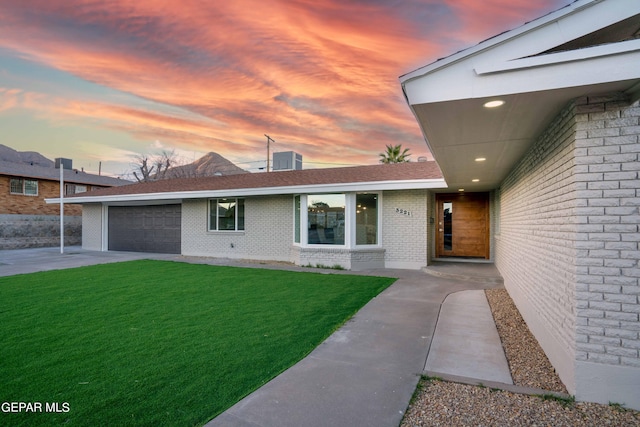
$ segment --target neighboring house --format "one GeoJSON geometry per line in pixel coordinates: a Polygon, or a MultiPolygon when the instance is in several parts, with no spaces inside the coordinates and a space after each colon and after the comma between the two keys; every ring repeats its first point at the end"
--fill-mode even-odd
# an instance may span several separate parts
{"type": "MultiPolygon", "coordinates": [[[[59,207],[45,203],[45,198],[60,197],[60,172],[58,168],[14,162],[0,161],[0,214],[43,215],[59,215],[59,207]]],[[[110,177],[95,175],[76,170],[68,169],[63,171],[65,190],[65,195],[81,193],[96,189],[128,184],[128,181],[110,177]]],[[[81,206],[70,206],[65,209],[65,215],[81,215],[81,206]]]]}
{"type": "Polygon", "coordinates": [[[483,216],[468,198],[478,192],[488,192],[493,226],[488,234],[491,256],[503,277],[507,290],[569,390],[579,401],[616,402],[640,410],[640,247],[640,176],[640,103],[640,1],[623,0],[582,0],[401,77],[403,91],[450,189],[461,194],[436,194],[432,200],[442,223],[429,229],[429,246],[436,244],[436,255],[465,255],[469,245],[465,240],[470,232],[475,244],[481,244],[476,232],[469,230],[469,219],[483,216]],[[451,220],[440,212],[452,211],[451,220]],[[465,224],[457,223],[465,215],[465,224]]]}
{"type": "MultiPolygon", "coordinates": [[[[60,169],[54,167],[52,162],[35,153],[19,153],[0,144],[1,154],[30,155],[37,160],[32,162],[16,161],[0,161],[0,249],[11,249],[54,246],[60,244],[60,205],[46,204],[45,198],[60,197],[60,169]],[[51,166],[38,164],[38,160],[50,162],[51,166]]],[[[128,181],[102,176],[94,175],[75,170],[63,170],[64,176],[65,195],[77,194],[100,188],[129,183],[128,181]]],[[[65,245],[76,245],[81,243],[81,207],[70,205],[65,207],[65,245]]],[[[66,164],[70,167],[70,160],[66,164]]]]}
{"type": "Polygon", "coordinates": [[[264,173],[167,181],[113,188],[68,198],[67,203],[82,204],[84,249],[172,252],[188,255],[288,261],[303,265],[340,265],[354,270],[375,267],[420,269],[436,259],[493,260],[503,276],[506,288],[570,392],[579,400],[620,403],[640,410],[640,247],[640,182],[638,178],[640,143],[640,2],[624,0],[579,0],[564,8],[401,77],[402,88],[437,163],[429,162],[264,173]]]}

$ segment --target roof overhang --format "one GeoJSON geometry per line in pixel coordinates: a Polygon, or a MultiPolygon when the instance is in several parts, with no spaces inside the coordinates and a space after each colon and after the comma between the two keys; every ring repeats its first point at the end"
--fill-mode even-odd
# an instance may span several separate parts
{"type": "Polygon", "coordinates": [[[557,50],[558,46],[571,46],[571,42],[590,36],[589,40],[611,37],[612,32],[637,34],[640,24],[640,3],[621,0],[583,0],[477,45],[401,77],[401,83],[406,99],[420,126],[429,147],[451,189],[463,188],[467,191],[483,191],[496,188],[555,116],[574,98],[619,92],[626,93],[631,100],[638,99],[640,92],[640,39],[581,46],[572,50],[557,50]],[[502,106],[491,109],[483,107],[486,102],[498,99],[504,102],[502,106]]]}
{"type": "MultiPolygon", "coordinates": [[[[62,199],[64,204],[79,204],[100,203],[109,205],[128,204],[145,204],[162,202],[171,203],[179,203],[183,200],[190,199],[237,197],[264,196],[296,194],[316,194],[350,192],[371,192],[391,190],[426,189],[439,189],[448,187],[444,179],[421,179],[413,180],[375,181],[368,182],[310,185],[288,186],[256,188],[246,188],[215,190],[130,194],[106,196],[79,196],[62,199]]],[[[60,204],[60,198],[44,199],[48,204],[60,204]]]]}

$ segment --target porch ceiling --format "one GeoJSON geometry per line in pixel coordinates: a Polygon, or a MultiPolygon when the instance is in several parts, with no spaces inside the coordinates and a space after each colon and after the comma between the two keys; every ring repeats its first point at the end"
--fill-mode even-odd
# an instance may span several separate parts
{"type": "Polygon", "coordinates": [[[591,96],[619,91],[626,91],[633,87],[637,80],[629,80],[610,83],[480,98],[474,98],[432,103],[416,104],[412,106],[431,150],[442,171],[449,188],[441,191],[457,191],[460,187],[467,191],[487,191],[498,187],[503,180],[550,122],[572,99],[587,95],[591,96]],[[505,101],[504,105],[496,108],[484,108],[483,103],[496,98],[505,101]],[[485,158],[485,161],[476,161],[477,158],[485,158]]]}

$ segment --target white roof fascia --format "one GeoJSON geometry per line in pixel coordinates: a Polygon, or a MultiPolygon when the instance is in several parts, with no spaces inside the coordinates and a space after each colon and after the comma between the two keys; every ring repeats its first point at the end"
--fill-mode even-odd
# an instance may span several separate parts
{"type": "Polygon", "coordinates": [[[565,56],[566,61],[554,60],[563,58],[554,56],[546,61],[530,61],[524,60],[507,66],[502,69],[498,65],[494,69],[481,67],[475,70],[482,72],[468,95],[469,98],[484,98],[528,92],[534,92],[587,86],[640,79],[640,40],[624,42],[633,45],[634,49],[614,53],[596,54],[600,51],[604,53],[605,49],[589,48],[594,50],[595,54],[585,58],[575,58],[570,54],[565,56]],[[615,66],[612,67],[612,56],[615,56],[615,66]]]}
{"type": "Polygon", "coordinates": [[[499,63],[492,63],[476,66],[474,71],[479,75],[484,75],[509,71],[526,69],[550,65],[580,61],[638,51],[640,50],[640,39],[586,48],[577,50],[546,54],[538,56],[512,60],[507,62],[499,63]]]}
{"type": "MultiPolygon", "coordinates": [[[[343,192],[368,192],[392,190],[427,189],[448,188],[444,179],[420,179],[418,180],[385,181],[354,183],[273,187],[193,191],[115,195],[107,196],[87,196],[68,198],[64,198],[63,203],[69,204],[127,202],[170,200],[196,199],[203,198],[260,196],[291,194],[319,194],[343,192]]],[[[49,204],[61,203],[59,198],[44,199],[49,204]]]]}
{"type": "Polygon", "coordinates": [[[544,55],[540,53],[627,18],[640,12],[640,0],[631,6],[627,0],[600,0],[587,2],[577,2],[567,7],[569,11],[559,10],[562,14],[553,13],[509,32],[483,42],[475,48],[455,54],[456,60],[440,65],[442,61],[432,64],[433,68],[427,73],[419,74],[402,82],[402,87],[408,106],[460,100],[574,87],[634,79],[638,78],[636,54],[637,40],[633,40],[544,55]],[[520,67],[498,75],[486,72],[508,66],[511,62],[526,65],[532,65],[541,60],[536,67],[520,67]],[[613,55],[624,62],[612,67],[610,61],[598,62],[613,55]],[[599,73],[590,74],[591,67],[597,67],[599,73]],[[545,56],[549,56],[550,63],[543,66],[545,56]],[[501,79],[509,80],[509,84],[502,85],[501,79]],[[605,76],[606,70],[610,71],[609,77],[605,76]],[[580,78],[573,79],[575,72],[580,78]],[[486,73],[477,74],[479,70],[486,73]]]}
{"type": "Polygon", "coordinates": [[[412,80],[426,75],[460,61],[492,48],[509,40],[523,35],[546,25],[551,24],[560,19],[573,14],[581,10],[599,3],[605,0],[578,0],[558,10],[524,24],[514,29],[510,30],[486,40],[472,47],[463,50],[444,58],[443,58],[400,77],[401,84],[404,84],[412,80]]]}

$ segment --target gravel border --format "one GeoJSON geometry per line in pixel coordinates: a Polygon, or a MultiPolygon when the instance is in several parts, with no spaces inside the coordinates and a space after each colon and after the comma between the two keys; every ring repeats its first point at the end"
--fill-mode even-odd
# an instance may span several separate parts
{"type": "MultiPolygon", "coordinates": [[[[628,410],[617,405],[605,405],[581,402],[577,403],[570,399],[561,399],[520,394],[479,386],[469,385],[423,377],[420,381],[400,427],[425,426],[622,426],[640,426],[640,411],[628,410]]],[[[505,289],[485,290],[511,371],[515,385],[566,393],[566,389],[560,380],[537,342],[529,330],[505,289]]]]}

